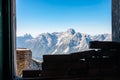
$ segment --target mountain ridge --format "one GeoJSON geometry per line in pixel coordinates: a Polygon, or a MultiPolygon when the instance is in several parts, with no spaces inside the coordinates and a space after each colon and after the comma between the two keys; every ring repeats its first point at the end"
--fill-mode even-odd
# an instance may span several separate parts
{"type": "Polygon", "coordinates": [[[34,38],[29,34],[27,34],[23,36],[18,36],[17,39],[17,45],[16,43],[17,48],[27,48],[31,50],[33,54],[32,57],[36,59],[40,60],[42,59],[42,55],[49,54],[53,55],[54,54],[67,54],[75,52],[84,51],[89,49],[89,42],[92,41],[111,41],[111,35],[109,34],[101,34],[93,36],[83,33],[77,32],[73,29],[69,28],[71,29],[66,30],[68,31],[61,32],[45,33],[40,34],[36,37],[34,38]]]}

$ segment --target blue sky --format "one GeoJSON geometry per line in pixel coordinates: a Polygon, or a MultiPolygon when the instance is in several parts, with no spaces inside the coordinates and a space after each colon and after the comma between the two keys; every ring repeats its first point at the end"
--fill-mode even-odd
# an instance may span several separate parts
{"type": "Polygon", "coordinates": [[[41,33],[43,33],[50,32],[50,33],[54,32],[58,32],[65,31],[70,28],[72,28],[76,30],[76,32],[86,33],[89,34],[94,35],[104,33],[111,33],[111,0],[16,0],[16,6],[17,24],[17,36],[22,35],[26,33],[29,33],[33,35],[34,37],[41,33]]]}

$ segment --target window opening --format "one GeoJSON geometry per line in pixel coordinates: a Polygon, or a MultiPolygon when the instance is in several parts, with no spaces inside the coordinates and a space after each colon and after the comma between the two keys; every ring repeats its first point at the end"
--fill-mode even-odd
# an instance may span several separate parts
{"type": "MultiPolygon", "coordinates": [[[[22,70],[24,66],[24,69],[41,69],[41,64],[43,60],[43,55],[50,54],[50,55],[61,54],[68,54],[76,52],[84,51],[89,50],[89,42],[92,41],[111,41],[111,0],[83,0],[74,0],[76,1],[70,0],[34,0],[36,1],[30,0],[16,0],[16,4],[17,30],[16,43],[17,53],[16,53],[19,58],[16,58],[22,61],[17,63],[20,65],[22,70]],[[30,66],[25,67],[26,64],[30,66]],[[20,56],[19,52],[20,53],[22,54],[20,56]]],[[[85,58],[81,60],[85,61],[85,58]]],[[[19,75],[20,77],[21,75],[21,71],[19,75]]]]}

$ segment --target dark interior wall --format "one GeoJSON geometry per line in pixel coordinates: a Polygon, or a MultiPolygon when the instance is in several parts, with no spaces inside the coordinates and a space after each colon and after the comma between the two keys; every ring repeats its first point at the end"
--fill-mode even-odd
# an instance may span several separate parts
{"type": "Polygon", "coordinates": [[[112,41],[115,41],[120,42],[120,0],[112,0],[112,41]]]}
{"type": "Polygon", "coordinates": [[[3,61],[2,67],[3,73],[2,74],[6,76],[5,78],[3,75],[3,79],[1,80],[12,80],[12,45],[11,38],[12,40],[11,33],[11,26],[12,28],[11,23],[11,0],[2,0],[2,63],[3,61]]]}
{"type": "Polygon", "coordinates": [[[2,80],[2,0],[0,0],[0,80],[2,80]]]}
{"type": "Polygon", "coordinates": [[[16,32],[15,31],[15,23],[12,22],[16,20],[15,19],[13,16],[15,15],[12,8],[13,6],[11,5],[13,5],[12,1],[14,0],[0,0],[0,80],[14,80],[14,73],[15,75],[14,71],[15,73],[14,68],[15,70],[14,63],[14,54],[13,54],[15,51],[15,36],[14,36],[16,32]]]}

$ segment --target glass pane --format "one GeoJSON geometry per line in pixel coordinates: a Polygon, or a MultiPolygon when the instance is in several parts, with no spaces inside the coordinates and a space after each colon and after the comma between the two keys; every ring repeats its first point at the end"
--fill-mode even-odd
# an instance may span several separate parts
{"type": "Polygon", "coordinates": [[[68,54],[83,51],[89,50],[89,42],[92,41],[111,41],[111,0],[33,0],[18,0],[16,1],[17,21],[17,41],[16,39],[17,44],[16,44],[18,49],[17,49],[20,60],[22,60],[19,53],[20,51],[24,51],[20,55],[23,56],[23,61],[27,61],[27,62],[23,64],[29,64],[29,67],[24,68],[41,69],[41,63],[43,60],[43,55],[50,54],[50,55],[61,54],[68,54]],[[32,60],[28,59],[32,58],[32,60]]]}

